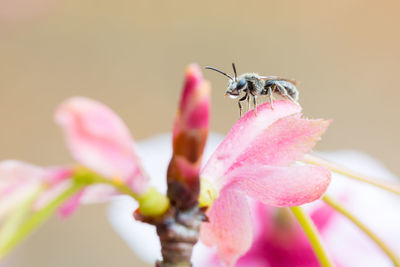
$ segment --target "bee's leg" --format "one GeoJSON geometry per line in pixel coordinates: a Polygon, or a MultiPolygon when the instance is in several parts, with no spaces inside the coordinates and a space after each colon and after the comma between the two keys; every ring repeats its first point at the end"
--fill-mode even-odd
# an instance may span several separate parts
{"type": "Polygon", "coordinates": [[[268,90],[268,94],[270,102],[270,105],[272,110],[274,109],[273,106],[273,94],[272,96],[273,91],[271,87],[269,87],[268,90]]]}
{"type": "Polygon", "coordinates": [[[238,102],[239,110],[240,118],[242,115],[242,106],[239,100],[238,102]]]}
{"type": "Polygon", "coordinates": [[[253,96],[253,100],[254,112],[256,116],[257,114],[257,98],[256,100],[257,96],[253,96]]]}
{"type": "Polygon", "coordinates": [[[283,96],[287,97],[290,101],[299,106],[299,103],[294,100],[288,93],[284,86],[282,86],[278,81],[276,84],[279,91],[283,96]]]}
{"type": "Polygon", "coordinates": [[[247,111],[251,110],[250,109],[250,94],[248,94],[247,101],[247,111]]]}
{"type": "Polygon", "coordinates": [[[248,95],[246,92],[246,95],[239,99],[238,104],[240,112],[240,118],[242,115],[242,106],[240,102],[241,102],[247,99],[248,95]]]}
{"type": "Polygon", "coordinates": [[[292,102],[298,106],[300,106],[300,104],[296,101],[288,94],[286,97],[292,102]]]}

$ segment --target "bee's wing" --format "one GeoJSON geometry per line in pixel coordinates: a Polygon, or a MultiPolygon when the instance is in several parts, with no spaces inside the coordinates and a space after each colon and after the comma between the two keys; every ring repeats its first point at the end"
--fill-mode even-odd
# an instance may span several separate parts
{"type": "Polygon", "coordinates": [[[276,80],[281,78],[277,76],[276,76],[259,76],[260,79],[265,80],[276,80]]]}
{"type": "Polygon", "coordinates": [[[298,83],[296,80],[284,78],[277,76],[260,76],[258,77],[262,80],[267,80],[265,81],[272,80],[280,80],[287,81],[294,84],[295,85],[299,84],[298,83]]]}

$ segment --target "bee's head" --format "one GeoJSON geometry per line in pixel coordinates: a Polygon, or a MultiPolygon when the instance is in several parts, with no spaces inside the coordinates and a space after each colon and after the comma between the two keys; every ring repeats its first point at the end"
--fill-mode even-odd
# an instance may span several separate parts
{"type": "Polygon", "coordinates": [[[247,85],[247,83],[245,79],[241,79],[239,80],[237,79],[237,75],[236,68],[234,63],[232,63],[232,65],[234,72],[234,78],[222,71],[213,67],[205,67],[206,69],[210,69],[220,73],[221,74],[229,78],[230,79],[228,85],[227,92],[226,90],[225,96],[227,95],[231,97],[231,98],[235,98],[239,96],[241,91],[245,89],[247,85]]]}
{"type": "Polygon", "coordinates": [[[229,81],[227,90],[225,94],[226,97],[227,95],[232,98],[237,98],[243,90],[247,87],[247,83],[245,79],[241,79],[237,81],[235,80],[231,80],[229,81]]]}

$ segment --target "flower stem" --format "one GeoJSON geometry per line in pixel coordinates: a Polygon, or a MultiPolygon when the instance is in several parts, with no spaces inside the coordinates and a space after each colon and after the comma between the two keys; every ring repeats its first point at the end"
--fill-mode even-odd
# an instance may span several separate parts
{"type": "Polygon", "coordinates": [[[166,196],[162,194],[153,187],[149,187],[144,193],[140,194],[133,192],[132,189],[121,181],[116,179],[109,179],[105,178],[98,174],[84,167],[80,167],[75,169],[74,178],[77,182],[82,183],[86,185],[97,184],[105,184],[113,186],[116,189],[123,194],[129,195],[133,198],[138,201],[140,213],[143,215],[151,217],[158,217],[166,213],[170,206],[169,200],[166,196]]]}
{"type": "Polygon", "coordinates": [[[16,234],[26,218],[30,213],[32,204],[36,200],[37,196],[45,189],[44,185],[36,190],[25,200],[15,208],[1,225],[0,234],[0,248],[4,246],[6,242],[16,234]]]}
{"type": "Polygon", "coordinates": [[[337,211],[346,217],[351,221],[374,241],[386,254],[392,261],[394,265],[394,266],[399,267],[400,265],[400,259],[384,242],[365,225],[361,222],[338,202],[331,197],[326,195],[321,198],[330,206],[337,211]]]}
{"type": "Polygon", "coordinates": [[[23,224],[21,226],[16,233],[9,237],[9,239],[0,245],[0,260],[17,245],[27,236],[31,233],[38,227],[47,219],[48,219],[59,206],[71,196],[81,189],[84,185],[80,183],[73,183],[71,187],[66,190],[51,202],[45,207],[35,213],[23,224]]]}
{"type": "Polygon", "coordinates": [[[292,207],[290,208],[300,224],[309,240],[314,251],[322,267],[331,267],[335,266],[331,260],[326,250],[323,245],[321,238],[316,227],[309,216],[307,215],[301,207],[292,207]]]}
{"type": "Polygon", "coordinates": [[[315,165],[320,165],[328,167],[332,171],[339,174],[346,176],[355,180],[369,184],[390,192],[391,192],[400,196],[400,185],[381,181],[378,181],[378,179],[369,177],[365,175],[355,172],[337,164],[328,161],[315,156],[310,155],[306,155],[305,158],[306,162],[315,165]]]}

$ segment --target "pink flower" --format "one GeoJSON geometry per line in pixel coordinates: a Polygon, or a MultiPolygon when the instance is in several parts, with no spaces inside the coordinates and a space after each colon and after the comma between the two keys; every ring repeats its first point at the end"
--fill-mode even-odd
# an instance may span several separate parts
{"type": "MultiPolygon", "coordinates": [[[[265,205],[251,201],[249,205],[251,209],[254,237],[250,249],[240,257],[235,266],[240,267],[289,266],[293,267],[308,266],[319,266],[303,230],[299,229],[298,222],[285,209],[265,205]]],[[[400,201],[396,195],[389,194],[372,186],[358,182],[333,172],[332,177],[327,193],[345,204],[346,208],[377,234],[396,254],[400,254],[400,232],[397,227],[400,223],[400,213],[392,212],[398,209],[400,201]]],[[[334,261],[339,266],[393,266],[387,255],[357,227],[346,218],[325,205],[323,201],[316,201],[302,206],[314,221],[320,233],[326,248],[334,261]]],[[[160,244],[154,229],[150,226],[142,223],[133,221],[130,215],[126,213],[126,209],[133,210],[137,207],[137,203],[125,196],[121,196],[113,201],[109,209],[109,218],[113,227],[140,258],[148,264],[152,264],[161,257],[160,244]]],[[[138,152],[142,159],[145,167],[154,167],[148,171],[151,179],[162,192],[166,190],[163,178],[171,152],[170,135],[161,135],[138,143],[138,152]],[[158,154],[154,157],[153,147],[157,147],[158,154]]],[[[362,173],[367,173],[372,176],[384,178],[388,182],[398,181],[398,177],[389,172],[383,165],[365,154],[354,151],[338,151],[321,154],[324,158],[362,173]]],[[[194,247],[194,254],[192,258],[194,267],[215,267],[222,266],[214,248],[204,246],[201,241],[194,247]]],[[[222,140],[224,136],[211,134],[208,139],[204,159],[208,158],[222,140]]]]}
{"type": "Polygon", "coordinates": [[[45,178],[45,171],[38,167],[18,161],[12,160],[0,162],[0,219],[5,216],[18,206],[18,204],[25,199],[30,197],[39,189],[45,178]]]}
{"type": "Polygon", "coordinates": [[[143,193],[147,188],[148,184],[148,180],[141,168],[133,146],[134,142],[127,127],[116,113],[102,103],[87,98],[79,97],[74,97],[63,102],[56,111],[55,116],[56,122],[60,125],[64,132],[68,147],[73,157],[77,162],[101,175],[110,179],[118,179],[129,185],[138,194],[143,193]]]}
{"type": "MultiPolygon", "coordinates": [[[[293,267],[299,266],[318,267],[320,264],[303,230],[288,208],[277,208],[264,205],[258,202],[252,205],[252,210],[254,213],[255,237],[250,249],[236,263],[235,267],[244,267],[248,266],[259,267],[269,266],[280,267],[288,266],[293,267]]],[[[333,210],[326,206],[322,206],[310,212],[311,219],[313,219],[322,236],[326,232],[329,222],[334,214],[333,210]]],[[[210,258],[209,266],[221,266],[216,258],[210,258]]]]}
{"type": "MultiPolygon", "coordinates": [[[[55,114],[55,119],[64,131],[68,146],[74,159],[89,170],[111,180],[115,180],[130,187],[133,192],[141,195],[148,187],[148,180],[141,168],[133,146],[134,142],[127,128],[123,122],[111,109],[96,101],[81,97],[76,97],[67,100],[59,106],[55,114]]],[[[33,204],[33,209],[38,211],[70,186],[77,169],[69,166],[44,168],[18,161],[5,161],[0,163],[0,217],[4,216],[14,208],[41,188],[44,190],[33,204]]],[[[118,193],[116,189],[107,185],[98,184],[86,187],[73,196],[59,208],[59,212],[65,216],[71,214],[81,202],[89,203],[103,201],[118,193]]]]}
{"type": "MultiPolygon", "coordinates": [[[[72,174],[72,169],[69,167],[48,167],[44,168],[20,161],[14,160],[8,160],[0,162],[0,219],[6,216],[21,204],[39,193],[38,197],[32,203],[32,210],[39,210],[70,186],[72,181],[69,179],[72,174]]],[[[63,215],[67,215],[70,213],[65,209],[61,208],[59,212],[63,215]]]]}
{"type": "MultiPolygon", "coordinates": [[[[250,249],[238,260],[235,266],[240,267],[252,266],[257,267],[269,266],[280,267],[289,266],[293,267],[310,266],[320,266],[308,240],[300,226],[290,211],[285,208],[278,208],[264,205],[259,202],[251,202],[251,207],[254,229],[254,239],[250,249]]],[[[336,266],[393,266],[387,255],[363,232],[345,217],[321,201],[317,201],[304,207],[314,222],[319,231],[329,253],[335,261],[336,266]]],[[[400,253],[400,234],[398,227],[400,220],[400,215],[392,212],[398,207],[400,202],[397,196],[388,193],[366,184],[360,183],[338,174],[333,173],[332,182],[327,193],[342,201],[351,212],[377,234],[396,253],[400,253]]],[[[337,151],[339,152],[324,153],[322,157],[330,159],[364,173],[383,178],[382,181],[394,182],[399,179],[392,174],[380,163],[366,155],[355,151],[337,151]]],[[[196,266],[211,266],[215,267],[222,266],[219,262],[217,254],[213,253],[212,255],[202,255],[209,260],[196,266]]]]}
{"type": "Polygon", "coordinates": [[[253,238],[251,218],[246,196],[253,198],[267,205],[276,206],[297,206],[319,199],[326,190],[330,181],[330,173],[327,168],[319,166],[301,165],[294,165],[296,161],[301,160],[304,154],[309,152],[329,125],[330,121],[318,120],[309,120],[301,118],[300,108],[288,101],[279,101],[274,106],[274,111],[270,109],[269,104],[265,104],[259,107],[257,117],[253,112],[249,112],[236,123],[202,170],[201,177],[209,183],[219,192],[219,196],[207,212],[209,223],[204,223],[201,228],[201,240],[208,245],[216,245],[221,259],[228,265],[234,265],[237,259],[250,248],[253,238]]]}

